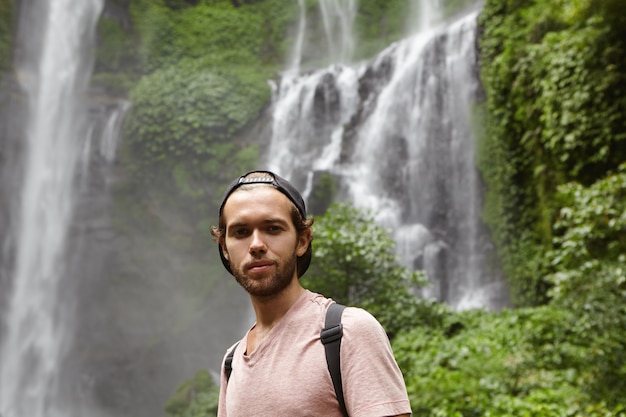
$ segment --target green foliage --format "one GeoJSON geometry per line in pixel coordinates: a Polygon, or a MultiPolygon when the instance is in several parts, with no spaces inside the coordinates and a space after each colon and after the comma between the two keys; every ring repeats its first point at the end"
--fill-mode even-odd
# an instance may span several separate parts
{"type": "MultiPolygon", "coordinates": [[[[124,127],[125,144],[135,164],[139,165],[139,171],[153,173],[155,169],[168,173],[176,168],[179,176],[181,168],[187,170],[189,177],[198,181],[207,176],[219,181],[222,176],[232,174],[231,170],[240,168],[239,164],[228,164],[229,170],[224,168],[224,160],[236,163],[242,150],[232,139],[246,126],[257,118],[270,93],[262,74],[255,74],[244,68],[230,68],[230,72],[210,67],[204,60],[183,60],[178,65],[166,68],[142,78],[131,92],[133,106],[126,119],[124,127]]],[[[243,159],[250,160],[250,151],[244,151],[243,159]]]]}
{"type": "Polygon", "coordinates": [[[355,25],[356,36],[359,40],[359,49],[356,53],[356,58],[369,58],[393,42],[401,38],[406,32],[408,11],[410,4],[403,0],[363,0],[359,2],[355,25]]]}
{"type": "Polygon", "coordinates": [[[160,2],[138,4],[133,6],[133,16],[138,34],[141,40],[140,54],[144,69],[150,72],[168,65],[174,64],[182,59],[208,57],[213,62],[259,66],[267,64],[274,64],[282,54],[286,26],[295,11],[295,4],[287,6],[277,0],[267,0],[235,8],[231,2],[202,2],[191,5],[187,3],[174,5],[160,2]]]}
{"type": "Polygon", "coordinates": [[[472,0],[440,0],[439,5],[441,12],[443,18],[445,19],[460,15],[460,14],[467,10],[476,6],[476,2],[472,0]]]}
{"type": "MultiPolygon", "coordinates": [[[[358,41],[355,59],[368,59],[373,56],[392,43],[402,38],[414,28],[415,24],[410,20],[419,20],[419,10],[411,10],[418,8],[417,3],[404,0],[359,0],[355,24],[355,34],[358,41]]],[[[475,6],[476,2],[472,0],[440,0],[437,6],[441,9],[443,18],[447,18],[466,8],[475,6]]]]}
{"type": "Polygon", "coordinates": [[[174,19],[175,13],[164,7],[160,7],[156,4],[150,7],[141,15],[141,19],[135,23],[137,31],[141,39],[139,54],[144,71],[150,72],[181,59],[181,54],[178,53],[174,41],[176,37],[176,27],[174,19]]]}
{"type": "Polygon", "coordinates": [[[555,306],[575,312],[578,319],[571,328],[582,344],[588,346],[588,353],[585,358],[590,368],[595,369],[595,378],[588,382],[588,391],[596,397],[612,403],[626,397],[626,367],[622,359],[626,356],[626,336],[623,331],[626,326],[626,229],[626,162],[617,174],[611,175],[588,187],[573,182],[559,187],[559,196],[564,202],[555,226],[558,235],[554,238],[554,250],[547,255],[555,272],[548,278],[553,285],[550,291],[555,306]]]}
{"type": "MultiPolygon", "coordinates": [[[[355,36],[358,40],[355,59],[370,59],[390,44],[402,38],[414,28],[415,24],[411,20],[419,20],[419,10],[411,10],[418,8],[417,3],[404,0],[359,0],[354,27],[355,36]]],[[[468,7],[472,7],[477,3],[472,0],[440,0],[437,6],[441,9],[444,18],[449,17],[468,7]]]]}
{"type": "Polygon", "coordinates": [[[132,88],[136,82],[136,78],[132,73],[124,72],[100,72],[94,74],[91,79],[92,85],[102,88],[110,95],[114,96],[116,95],[125,97],[132,88]]]}
{"type": "Polygon", "coordinates": [[[554,198],[558,185],[571,181],[589,184],[605,175],[626,159],[626,124],[623,109],[626,105],[626,75],[622,64],[626,58],[626,41],[623,35],[623,18],[611,18],[606,11],[620,8],[613,0],[603,7],[593,0],[582,0],[574,3],[561,0],[542,2],[529,0],[515,1],[487,1],[480,16],[481,36],[481,75],[486,94],[486,135],[481,139],[478,162],[488,187],[484,216],[492,231],[517,305],[530,305],[544,303],[549,285],[543,277],[550,271],[543,254],[552,248],[552,224],[559,210],[559,202],[554,198]]]}
{"type": "MultiPolygon", "coordinates": [[[[481,409],[484,415],[624,416],[626,339],[623,330],[626,326],[625,210],[624,165],[617,174],[610,174],[626,159],[624,101],[626,78],[622,65],[625,51],[623,17],[611,17],[607,10],[615,11],[616,3],[612,1],[603,6],[594,1],[564,2],[494,2],[487,3],[482,15],[482,76],[487,96],[487,133],[479,143],[479,164],[489,188],[485,216],[494,233],[517,304],[534,304],[550,300],[550,307],[532,311],[532,316],[523,329],[524,337],[516,342],[519,366],[507,371],[521,376],[508,385],[515,389],[505,396],[495,396],[494,407],[481,409]]],[[[513,326],[507,333],[510,338],[518,331],[513,326]]]]}
{"type": "Polygon", "coordinates": [[[601,259],[605,261],[617,261],[619,257],[626,253],[626,236],[623,232],[626,225],[626,163],[623,163],[616,174],[610,175],[598,181],[589,187],[576,183],[569,183],[559,187],[558,197],[563,203],[555,228],[559,233],[555,238],[555,250],[552,256],[554,265],[560,268],[571,269],[579,268],[592,259],[601,259]]]}
{"type": "Polygon", "coordinates": [[[477,311],[455,313],[447,311],[438,322],[423,324],[394,338],[394,351],[405,377],[414,413],[427,416],[622,416],[626,415],[626,367],[623,360],[626,354],[626,234],[626,163],[616,172],[587,187],[577,183],[561,185],[555,198],[562,207],[554,229],[553,250],[547,253],[545,262],[553,272],[546,278],[552,286],[548,293],[551,298],[550,304],[543,307],[488,313],[477,311]]]}
{"type": "Polygon", "coordinates": [[[528,80],[538,99],[534,104],[534,112],[540,112],[539,126],[542,132],[539,138],[549,164],[568,177],[588,183],[606,172],[607,167],[614,167],[626,158],[626,129],[623,118],[623,109],[626,104],[626,99],[614,95],[613,89],[626,91],[626,77],[619,64],[626,54],[615,50],[613,45],[605,45],[611,29],[596,18],[590,18],[587,25],[576,30],[547,33],[541,44],[529,46],[527,64],[528,80]]]}
{"type": "Polygon", "coordinates": [[[459,315],[448,313],[442,326],[423,326],[401,335],[394,340],[393,347],[399,366],[403,371],[414,414],[422,416],[482,416],[494,397],[506,391],[506,379],[500,378],[507,373],[505,361],[507,354],[505,334],[513,346],[513,339],[509,329],[510,325],[506,320],[499,321],[487,320],[478,311],[459,315]]]}
{"type": "Polygon", "coordinates": [[[13,0],[0,0],[0,70],[9,70],[11,63],[11,50],[13,39],[13,0]]]}
{"type": "Polygon", "coordinates": [[[337,184],[335,179],[332,174],[325,172],[314,179],[314,183],[312,192],[308,199],[307,205],[309,213],[313,215],[320,215],[326,212],[329,206],[335,199],[337,191],[337,184]]]}
{"type": "Polygon", "coordinates": [[[624,416],[624,402],[610,404],[606,401],[593,398],[586,393],[586,381],[599,376],[586,360],[589,351],[586,346],[578,344],[571,327],[578,319],[573,312],[549,307],[506,311],[497,314],[474,311],[446,314],[440,325],[418,327],[397,337],[393,342],[394,352],[404,374],[414,414],[422,416],[543,416],[624,416]]]}
{"type": "MultiPolygon", "coordinates": [[[[254,146],[245,146],[240,135],[257,120],[271,93],[266,81],[273,73],[272,65],[277,55],[292,8],[274,0],[242,4],[239,8],[229,1],[136,1],[130,3],[135,32],[139,38],[138,59],[142,71],[147,72],[129,92],[133,105],[125,121],[123,153],[133,179],[145,184],[159,182],[163,189],[162,181],[174,183],[174,194],[197,200],[208,195],[211,203],[219,193],[219,186],[241,171],[251,168],[258,160],[258,149],[254,146]]],[[[115,77],[99,75],[97,81],[105,85],[117,82],[115,77]]],[[[113,38],[114,31],[108,30],[109,36],[113,38]]]]}
{"type": "Polygon", "coordinates": [[[394,250],[395,245],[387,230],[375,224],[372,215],[346,204],[338,204],[330,207],[326,214],[317,218],[314,227],[313,261],[306,275],[301,278],[303,286],[332,298],[342,304],[358,306],[364,308],[378,318],[388,332],[392,336],[402,329],[409,328],[419,320],[418,313],[426,310],[426,302],[418,301],[411,293],[412,289],[423,282],[423,276],[399,265],[394,250]]]}
{"type": "Polygon", "coordinates": [[[207,370],[201,370],[196,373],[193,379],[185,382],[179,386],[175,393],[168,401],[165,408],[168,417],[202,417],[213,416],[217,414],[218,399],[219,393],[219,386],[213,383],[211,376],[207,370]]]}
{"type": "Polygon", "coordinates": [[[113,73],[123,71],[131,67],[136,64],[135,52],[135,46],[129,32],[123,28],[119,21],[107,18],[101,18],[98,24],[98,35],[99,43],[96,56],[95,69],[96,73],[102,72],[113,73]]]}

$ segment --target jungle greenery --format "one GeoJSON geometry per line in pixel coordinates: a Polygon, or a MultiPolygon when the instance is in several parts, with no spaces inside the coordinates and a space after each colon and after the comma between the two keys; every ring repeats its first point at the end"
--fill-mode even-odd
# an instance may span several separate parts
{"type": "Polygon", "coordinates": [[[587,186],[616,170],[626,158],[626,76],[624,70],[626,59],[626,6],[623,1],[613,0],[558,1],[539,2],[527,1],[488,1],[480,16],[483,32],[480,43],[481,51],[482,78],[486,93],[485,120],[486,131],[481,143],[479,164],[488,187],[485,218],[492,231],[517,305],[538,305],[546,302],[550,283],[546,278],[554,266],[546,263],[544,253],[552,248],[555,236],[552,225],[562,205],[556,191],[560,184],[576,182],[587,186]]]}
{"type": "MultiPolygon", "coordinates": [[[[486,0],[479,18],[480,73],[486,97],[475,112],[481,117],[477,162],[486,184],[485,220],[491,229],[514,302],[513,308],[498,312],[475,311],[455,312],[440,304],[414,300],[409,294],[421,279],[393,263],[393,243],[385,231],[374,225],[370,215],[348,206],[332,206],[315,220],[316,252],[334,279],[324,280],[314,266],[306,276],[307,284],[342,302],[367,307],[389,328],[396,357],[404,373],[414,413],[423,416],[626,416],[626,109],[626,4],[621,0],[486,0]]],[[[128,174],[119,194],[120,213],[137,213],[135,219],[143,218],[153,205],[181,205],[198,230],[205,230],[227,179],[256,164],[259,152],[248,134],[261,116],[270,96],[267,79],[276,76],[284,63],[297,10],[281,0],[119,0],[119,6],[129,5],[130,25],[121,20],[102,19],[95,82],[116,94],[127,95],[134,103],[125,123],[121,165],[128,174]]],[[[401,35],[408,10],[404,0],[360,0],[356,31],[363,41],[357,55],[365,59],[401,35]]],[[[176,391],[165,408],[169,416],[197,417],[215,414],[217,386],[203,370],[176,391]]],[[[454,4],[465,5],[465,1],[445,2],[451,15],[454,4]]]]}
{"type": "Polygon", "coordinates": [[[13,31],[13,2],[10,0],[0,0],[0,70],[4,71],[10,68],[13,31]]]}
{"type": "Polygon", "coordinates": [[[412,291],[426,282],[423,274],[411,271],[398,264],[393,241],[389,231],[376,225],[372,213],[364,212],[344,203],[331,206],[324,215],[316,218],[314,226],[314,251],[313,256],[315,260],[301,280],[303,286],[321,294],[331,294],[334,300],[345,305],[357,305],[364,308],[377,317],[391,337],[414,326],[419,318],[430,311],[431,303],[417,298],[412,291]]]}

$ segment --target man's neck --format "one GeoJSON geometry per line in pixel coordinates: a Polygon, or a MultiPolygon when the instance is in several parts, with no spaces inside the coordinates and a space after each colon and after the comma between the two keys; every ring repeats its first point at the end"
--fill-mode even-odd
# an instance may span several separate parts
{"type": "Polygon", "coordinates": [[[300,284],[297,277],[291,284],[280,293],[270,297],[259,297],[251,296],[251,300],[256,316],[256,327],[260,330],[269,330],[280,320],[300,297],[304,293],[305,289],[300,284]]]}
{"type": "Polygon", "coordinates": [[[293,283],[279,294],[271,297],[261,297],[251,296],[252,303],[256,316],[256,324],[248,334],[246,354],[250,355],[255,350],[275,325],[279,322],[305,291],[296,278],[293,283]]]}

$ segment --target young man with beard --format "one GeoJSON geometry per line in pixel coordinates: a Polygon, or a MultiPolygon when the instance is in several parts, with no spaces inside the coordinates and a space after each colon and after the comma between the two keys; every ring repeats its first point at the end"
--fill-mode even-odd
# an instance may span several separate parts
{"type": "MultiPolygon", "coordinates": [[[[238,178],[227,189],[219,210],[219,225],[211,230],[219,245],[219,253],[225,267],[249,294],[257,321],[243,338],[226,352],[232,354],[232,372],[228,378],[222,368],[218,417],[248,417],[343,416],[327,365],[324,346],[320,340],[320,332],[324,328],[326,311],[333,301],[303,288],[298,280],[308,269],[312,253],[312,219],[307,219],[305,204],[299,192],[286,180],[270,172],[255,171],[238,178]]],[[[374,317],[362,309],[349,307],[344,310],[342,320],[343,332],[340,348],[342,385],[347,413],[353,417],[410,416],[411,410],[402,375],[396,363],[387,337],[382,327],[374,317]]]]}

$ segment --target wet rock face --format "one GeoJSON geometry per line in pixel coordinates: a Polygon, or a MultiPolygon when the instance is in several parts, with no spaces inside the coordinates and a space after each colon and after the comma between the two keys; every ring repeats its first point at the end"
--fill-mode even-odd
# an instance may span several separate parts
{"type": "Polygon", "coordinates": [[[394,63],[393,58],[390,52],[394,50],[395,46],[391,46],[386,52],[381,54],[379,58],[372,64],[367,66],[367,68],[359,80],[359,86],[358,91],[362,102],[367,102],[370,98],[378,94],[383,86],[387,84],[393,74],[394,68],[394,63]]]}
{"type": "Polygon", "coordinates": [[[315,88],[313,100],[314,118],[312,125],[314,130],[313,135],[321,138],[325,138],[330,136],[332,132],[332,127],[336,125],[339,120],[340,114],[341,99],[340,92],[336,85],[337,80],[334,74],[330,73],[325,73],[320,82],[315,88]]]}
{"type": "MultiPolygon", "coordinates": [[[[383,53],[378,60],[373,63],[366,66],[364,72],[360,77],[358,83],[359,107],[350,120],[344,129],[340,159],[341,164],[350,161],[350,156],[354,154],[354,147],[357,140],[355,136],[363,122],[370,116],[376,105],[379,93],[389,81],[393,73],[394,64],[392,55],[383,53]]],[[[395,49],[392,45],[387,51],[392,51],[395,49]]]]}
{"type": "Polygon", "coordinates": [[[122,28],[127,29],[131,28],[131,19],[128,11],[131,0],[105,0],[104,8],[102,13],[103,17],[113,20],[119,23],[122,28]]]}
{"type": "MultiPolygon", "coordinates": [[[[124,210],[136,207],[120,189],[128,186],[125,171],[128,167],[121,161],[110,162],[101,153],[102,135],[115,108],[113,97],[106,101],[99,95],[90,108],[91,122],[94,126],[91,150],[85,177],[80,181],[67,258],[67,290],[75,294],[76,310],[75,337],[67,361],[64,378],[68,381],[81,381],[80,386],[69,389],[68,395],[89,399],[93,408],[105,410],[107,416],[125,416],[150,417],[163,414],[163,406],[181,382],[187,380],[199,369],[218,369],[224,351],[240,334],[249,314],[247,298],[220,267],[221,276],[204,276],[202,266],[196,274],[189,272],[190,265],[217,263],[213,257],[191,250],[181,253],[181,248],[172,242],[172,236],[181,237],[193,235],[195,226],[185,213],[169,207],[160,207],[156,200],[142,216],[151,219],[154,230],[129,227],[124,217],[133,215],[124,210]],[[211,288],[202,299],[189,290],[190,280],[211,288]]],[[[136,192],[151,193],[144,189],[136,192]]]]}
{"type": "MultiPolygon", "coordinates": [[[[401,136],[391,136],[386,141],[386,153],[385,158],[381,160],[381,180],[389,196],[401,202],[406,194],[406,181],[404,169],[409,162],[409,156],[407,143],[405,138],[401,136]]],[[[409,202],[404,202],[401,206],[406,206],[409,202]]]]}
{"type": "MultiPolygon", "coordinates": [[[[17,221],[16,217],[19,192],[23,177],[23,158],[25,143],[22,139],[23,123],[22,119],[28,104],[25,96],[14,74],[5,74],[0,90],[0,160],[0,316],[6,306],[7,298],[10,293],[11,285],[10,278],[15,259],[15,244],[14,237],[17,221]]],[[[5,321],[0,319],[0,341],[2,341],[2,327],[5,321]]]]}

